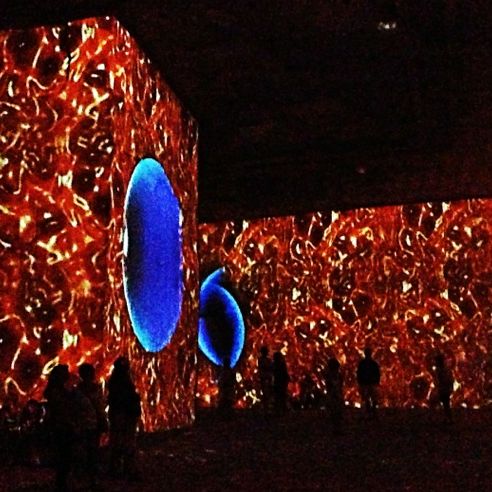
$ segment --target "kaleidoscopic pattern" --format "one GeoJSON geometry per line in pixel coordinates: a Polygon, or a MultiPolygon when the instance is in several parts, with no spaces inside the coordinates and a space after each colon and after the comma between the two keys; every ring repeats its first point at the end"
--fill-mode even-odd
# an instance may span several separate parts
{"type": "MultiPolygon", "coordinates": [[[[336,213],[314,213],[302,216],[200,225],[199,248],[202,271],[224,264],[230,282],[235,289],[244,314],[247,333],[243,357],[237,367],[241,380],[238,385],[238,406],[250,406],[258,400],[257,358],[262,344],[285,354],[291,376],[290,393],[297,398],[303,393],[320,394],[324,389],[323,375],[328,357],[338,357],[345,374],[345,399],[356,406],[360,401],[355,380],[355,370],[363,348],[369,344],[382,368],[381,402],[388,406],[426,406],[433,396],[433,360],[437,351],[442,352],[452,366],[456,380],[453,404],[474,407],[483,405],[492,399],[492,369],[490,327],[492,319],[492,200],[469,200],[465,201],[363,209],[336,213]]],[[[213,404],[217,391],[211,367],[200,358],[198,392],[203,404],[213,404]]]]}
{"type": "Polygon", "coordinates": [[[196,248],[197,158],[197,128],[194,122],[124,29],[112,18],[102,18],[74,22],[64,26],[0,32],[0,114],[2,131],[0,137],[0,380],[14,383],[22,399],[41,396],[47,374],[56,362],[68,363],[72,369],[83,361],[94,362],[99,377],[106,377],[115,358],[123,353],[130,358],[137,386],[143,401],[143,419],[147,430],[186,424],[192,421],[195,378],[196,327],[198,322],[198,285],[196,248]],[[123,207],[129,180],[138,162],[149,155],[161,163],[182,212],[182,264],[183,294],[179,319],[172,341],[157,354],[147,353],[134,335],[129,318],[123,290],[123,207]]]}

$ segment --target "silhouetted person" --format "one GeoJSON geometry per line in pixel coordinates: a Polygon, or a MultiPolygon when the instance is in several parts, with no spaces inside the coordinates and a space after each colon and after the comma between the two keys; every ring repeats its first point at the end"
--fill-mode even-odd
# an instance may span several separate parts
{"type": "Polygon", "coordinates": [[[85,397],[82,406],[83,413],[81,427],[81,450],[83,454],[83,462],[86,474],[89,478],[92,486],[96,484],[98,474],[99,454],[99,443],[101,435],[108,430],[108,426],[104,406],[103,392],[101,384],[96,381],[94,367],[88,363],[84,363],[79,366],[78,370],[81,380],[77,387],[78,391],[85,397]]]}
{"type": "Polygon", "coordinates": [[[56,474],[55,481],[57,491],[67,491],[69,476],[72,468],[74,456],[73,455],[76,436],[77,424],[77,410],[74,403],[74,398],[69,385],[70,373],[67,365],[59,364],[52,369],[49,375],[47,385],[44,392],[48,407],[48,423],[51,434],[55,463],[56,474]]]}
{"type": "Polygon", "coordinates": [[[273,383],[273,364],[268,354],[269,352],[268,347],[262,346],[260,350],[260,356],[258,360],[258,370],[259,374],[261,395],[261,399],[265,414],[269,411],[271,399],[273,383]]]}
{"type": "Polygon", "coordinates": [[[3,446],[6,451],[6,459],[10,462],[14,462],[18,460],[19,456],[19,426],[21,409],[18,390],[11,380],[7,385],[5,397],[0,412],[0,437],[3,442],[3,446]]]}
{"type": "Polygon", "coordinates": [[[273,381],[274,399],[275,409],[277,413],[284,413],[287,408],[288,384],[290,380],[284,356],[279,352],[275,352],[273,358],[273,381]]]}
{"type": "Polygon", "coordinates": [[[372,357],[372,350],[368,347],[364,349],[364,357],[359,363],[357,371],[357,380],[361,396],[365,407],[369,415],[375,416],[378,403],[378,388],[380,381],[380,369],[378,364],[372,357]]]}
{"type": "Polygon", "coordinates": [[[218,408],[221,414],[226,417],[232,417],[235,394],[236,374],[234,370],[231,366],[231,362],[229,357],[224,357],[222,368],[220,368],[218,380],[219,396],[218,408]]]}
{"type": "Polygon", "coordinates": [[[25,462],[31,465],[39,465],[41,462],[40,456],[42,429],[42,423],[44,415],[44,410],[42,404],[38,401],[30,398],[22,410],[20,417],[21,439],[21,451],[25,462]]]}
{"type": "Polygon", "coordinates": [[[141,412],[140,398],[132,381],[128,359],[120,356],[115,362],[107,385],[108,391],[110,442],[110,474],[115,475],[124,474],[131,479],[139,478],[136,468],[136,431],[141,412]]]}
{"type": "Polygon", "coordinates": [[[451,369],[447,367],[444,358],[442,354],[438,354],[435,358],[435,362],[436,366],[435,373],[436,386],[439,400],[443,407],[447,419],[451,421],[451,412],[450,401],[453,390],[454,378],[451,369]]]}
{"type": "Polygon", "coordinates": [[[343,411],[344,407],[343,386],[343,376],[340,369],[340,364],[336,358],[330,358],[327,365],[327,370],[325,374],[325,382],[327,394],[327,408],[330,418],[334,435],[338,435],[342,432],[343,411]]]}
{"type": "Polygon", "coordinates": [[[300,384],[299,403],[301,408],[305,409],[314,407],[316,403],[316,396],[315,394],[317,390],[315,382],[311,374],[306,373],[300,384]]]}

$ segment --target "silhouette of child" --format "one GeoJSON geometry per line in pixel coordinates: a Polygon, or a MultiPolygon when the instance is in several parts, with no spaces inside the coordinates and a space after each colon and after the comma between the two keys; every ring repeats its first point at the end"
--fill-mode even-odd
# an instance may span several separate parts
{"type": "Polygon", "coordinates": [[[316,402],[316,396],[315,394],[317,389],[316,384],[311,374],[306,373],[303,378],[300,384],[300,391],[299,398],[300,408],[307,409],[315,406],[316,402]]]}

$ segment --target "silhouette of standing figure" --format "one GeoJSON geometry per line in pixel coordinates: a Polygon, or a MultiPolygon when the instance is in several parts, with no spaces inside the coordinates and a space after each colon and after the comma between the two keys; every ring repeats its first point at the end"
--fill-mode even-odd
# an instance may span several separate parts
{"type": "Polygon", "coordinates": [[[327,408],[330,416],[333,433],[338,436],[342,431],[343,411],[344,407],[343,388],[343,376],[340,370],[340,364],[336,358],[329,359],[325,378],[325,382],[327,393],[327,408]]]}
{"type": "Polygon", "coordinates": [[[364,358],[359,363],[357,371],[357,380],[361,396],[365,407],[369,415],[375,416],[378,403],[378,388],[380,381],[380,369],[378,364],[372,357],[372,350],[367,347],[364,350],[364,358]]]}
{"type": "Polygon", "coordinates": [[[219,393],[219,397],[218,408],[220,413],[225,417],[231,417],[233,413],[233,408],[235,393],[236,374],[231,365],[230,357],[224,357],[223,365],[220,369],[218,381],[219,393]]]}
{"type": "Polygon", "coordinates": [[[68,386],[70,377],[68,366],[64,364],[59,364],[52,369],[49,375],[47,385],[44,392],[48,407],[48,423],[51,434],[55,463],[56,476],[55,477],[55,490],[58,492],[64,492],[68,490],[68,481],[72,469],[77,423],[76,419],[77,411],[75,407],[73,395],[68,386]]]}
{"type": "Polygon", "coordinates": [[[284,356],[279,352],[275,352],[273,358],[273,385],[275,409],[277,413],[284,413],[287,408],[288,384],[290,380],[284,356]]]}
{"type": "Polygon", "coordinates": [[[94,367],[88,363],[84,363],[79,366],[78,370],[81,380],[77,387],[78,391],[86,397],[85,414],[83,419],[84,427],[81,433],[83,458],[83,462],[85,466],[85,471],[91,482],[91,486],[95,486],[97,482],[99,458],[99,443],[102,433],[107,432],[108,426],[104,406],[103,393],[101,384],[96,381],[94,367]]]}
{"type": "Polygon", "coordinates": [[[263,407],[265,414],[268,414],[270,406],[272,390],[273,378],[273,366],[272,361],[268,355],[269,351],[267,346],[262,346],[260,350],[260,356],[258,360],[258,368],[260,383],[261,395],[261,399],[263,407]]]}
{"type": "Polygon", "coordinates": [[[15,463],[19,458],[19,435],[18,430],[20,423],[21,408],[19,398],[19,394],[17,389],[13,382],[9,381],[7,385],[5,398],[0,410],[0,441],[3,441],[6,454],[5,458],[10,462],[15,463]]]}
{"type": "Polygon", "coordinates": [[[140,398],[136,390],[131,377],[129,362],[126,357],[118,357],[114,363],[112,372],[108,381],[109,427],[110,431],[109,439],[110,449],[110,474],[115,475],[123,474],[130,479],[138,479],[138,474],[136,467],[136,430],[141,411],[140,398]]]}
{"type": "Polygon", "coordinates": [[[451,420],[451,409],[450,402],[454,381],[453,375],[451,369],[446,366],[445,360],[442,354],[438,354],[435,358],[436,367],[435,372],[436,386],[438,393],[439,400],[443,407],[445,415],[448,420],[451,420]]]}

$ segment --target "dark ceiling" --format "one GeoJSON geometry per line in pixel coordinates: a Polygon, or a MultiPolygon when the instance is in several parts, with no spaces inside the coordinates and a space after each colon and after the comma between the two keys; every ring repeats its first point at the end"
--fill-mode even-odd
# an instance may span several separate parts
{"type": "Polygon", "coordinates": [[[130,31],[198,121],[200,130],[199,177],[199,220],[204,221],[296,213],[374,205],[492,196],[492,7],[489,0],[327,0],[199,1],[99,0],[19,0],[3,7],[0,19],[0,28],[22,27],[48,23],[54,24],[96,15],[114,15],[130,31]]]}

